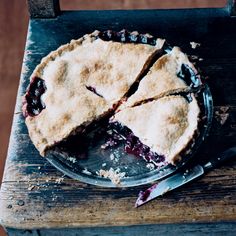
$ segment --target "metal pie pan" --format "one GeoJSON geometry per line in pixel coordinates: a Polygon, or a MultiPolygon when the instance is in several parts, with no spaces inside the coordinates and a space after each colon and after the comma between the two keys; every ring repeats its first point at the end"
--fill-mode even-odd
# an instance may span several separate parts
{"type": "MultiPolygon", "coordinates": [[[[201,111],[201,117],[204,118],[199,123],[198,134],[185,150],[184,154],[181,152],[182,160],[175,166],[170,164],[157,168],[148,168],[148,164],[144,159],[128,154],[124,152],[124,147],[120,146],[106,150],[101,150],[101,145],[105,143],[105,138],[101,137],[93,147],[87,148],[87,158],[78,158],[74,156],[69,152],[63,150],[59,147],[56,147],[52,150],[48,151],[46,157],[49,162],[64,174],[74,179],[90,184],[105,187],[129,187],[147,184],[163,178],[172,174],[187,163],[193,159],[196,152],[207,135],[211,124],[213,113],[213,104],[211,92],[208,86],[204,84],[204,87],[198,91],[198,93],[196,97],[201,111]],[[120,181],[119,185],[113,183],[110,179],[99,176],[100,169],[107,170],[111,168],[120,173],[124,173],[125,175],[120,181]]],[[[117,41],[132,40],[133,43],[138,43],[149,44],[153,43],[154,37],[147,36],[141,34],[137,35],[124,30],[117,32],[107,30],[100,34],[103,40],[113,40],[117,41]]],[[[191,69],[186,67],[186,65],[181,65],[185,67],[185,71],[188,70],[188,84],[191,84],[193,88],[199,88],[202,83],[200,77],[196,74],[191,69]]],[[[160,53],[171,53],[172,48],[166,41],[160,53]]],[[[81,150],[81,145],[77,147],[81,150]]],[[[182,79],[186,80],[185,75],[182,79]]]]}
{"type": "Polygon", "coordinates": [[[119,146],[111,150],[101,150],[101,145],[106,141],[101,139],[94,147],[88,150],[88,157],[84,159],[77,159],[69,154],[61,151],[57,148],[48,152],[46,156],[47,160],[55,167],[67,176],[85,183],[105,187],[132,187],[147,184],[159,180],[172,174],[180,168],[181,168],[194,158],[197,151],[206,137],[209,131],[211,125],[213,113],[213,102],[210,90],[208,86],[204,84],[204,88],[198,93],[197,98],[201,111],[201,117],[204,117],[199,124],[199,131],[193,142],[184,156],[182,156],[182,159],[176,166],[169,164],[159,168],[151,169],[147,167],[147,162],[141,158],[125,153],[122,147],[119,146]],[[111,168],[125,174],[125,175],[120,181],[119,185],[114,184],[110,179],[99,176],[99,169],[108,170],[111,168]]]}

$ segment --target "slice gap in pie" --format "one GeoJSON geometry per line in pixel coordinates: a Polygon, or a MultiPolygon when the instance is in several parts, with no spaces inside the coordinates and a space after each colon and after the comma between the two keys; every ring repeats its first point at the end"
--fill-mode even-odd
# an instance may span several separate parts
{"type": "Polygon", "coordinates": [[[180,95],[163,97],[153,101],[133,107],[128,107],[115,114],[111,121],[120,130],[124,130],[123,134],[126,140],[125,148],[127,152],[142,157],[149,162],[153,162],[156,166],[163,165],[163,163],[170,163],[174,164],[181,159],[181,155],[192,140],[198,128],[198,121],[200,110],[195,97],[191,93],[192,100],[190,101],[180,95]]]}
{"type": "Polygon", "coordinates": [[[102,32],[96,31],[93,33],[85,36],[77,40],[73,40],[68,44],[62,46],[45,57],[32,73],[30,84],[24,98],[23,107],[23,111],[30,138],[43,157],[46,151],[63,141],[73,134],[78,133],[83,133],[89,125],[102,119],[110,114],[113,114],[114,110],[120,102],[126,96],[133,84],[141,80],[143,74],[154,58],[160,51],[165,40],[155,38],[149,35],[141,35],[136,32],[130,33],[123,31],[117,33],[110,31],[102,32]]]}
{"type": "Polygon", "coordinates": [[[182,52],[178,47],[174,47],[169,53],[162,56],[153,64],[146,75],[142,79],[139,84],[137,91],[133,95],[128,98],[126,102],[119,107],[119,111],[126,107],[129,107],[162,97],[183,92],[190,92],[192,88],[200,87],[201,82],[196,70],[193,65],[188,59],[187,55],[182,52]]]}

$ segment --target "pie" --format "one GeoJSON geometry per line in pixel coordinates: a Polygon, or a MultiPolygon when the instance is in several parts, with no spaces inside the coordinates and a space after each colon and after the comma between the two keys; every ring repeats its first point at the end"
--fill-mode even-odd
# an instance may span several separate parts
{"type": "Polygon", "coordinates": [[[80,132],[92,122],[99,119],[112,110],[128,91],[132,84],[139,80],[139,76],[146,67],[149,62],[163,45],[164,40],[157,39],[155,45],[127,43],[123,43],[103,40],[99,37],[99,32],[97,31],[77,40],[74,40],[69,44],[62,46],[44,58],[34,71],[31,77],[31,83],[25,96],[24,111],[29,134],[36,148],[40,151],[41,155],[45,155],[45,151],[70,135],[74,132],[80,132]],[[38,85],[42,84],[43,89],[38,85]]]}
{"type": "Polygon", "coordinates": [[[131,106],[141,101],[149,99],[154,97],[159,98],[157,97],[162,97],[171,93],[177,93],[182,91],[186,91],[190,88],[185,81],[186,75],[181,78],[180,74],[185,72],[183,72],[183,68],[189,67],[189,70],[195,71],[195,69],[188,59],[187,55],[182,52],[178,47],[174,47],[169,53],[164,55],[158,59],[150,69],[147,75],[140,81],[139,86],[137,90],[133,95],[128,98],[127,102],[123,104],[124,107],[131,106]]]}
{"type": "Polygon", "coordinates": [[[183,150],[187,145],[193,136],[195,131],[197,130],[198,124],[199,107],[195,98],[193,96],[191,102],[189,102],[183,97],[179,95],[170,95],[141,105],[139,106],[129,107],[115,114],[114,119],[113,117],[114,122],[118,122],[132,131],[132,135],[138,137],[142,145],[140,147],[142,150],[145,144],[152,152],[164,157],[167,162],[174,163],[179,159],[180,147],[183,150]]]}
{"type": "Polygon", "coordinates": [[[89,127],[94,123],[98,123],[105,118],[111,118],[109,122],[126,128],[139,143],[141,147],[154,155],[164,158],[168,163],[174,163],[180,159],[179,155],[186,147],[193,138],[198,128],[198,119],[200,111],[196,98],[191,92],[191,88],[197,84],[191,81],[197,76],[197,71],[184,53],[177,47],[172,48],[171,51],[165,49],[167,45],[165,40],[147,34],[143,35],[136,32],[131,33],[126,31],[114,32],[109,30],[103,32],[95,31],[91,33],[60,47],[42,59],[41,63],[36,67],[31,76],[29,85],[25,94],[23,102],[23,112],[31,140],[42,156],[46,155],[47,151],[53,148],[74,134],[86,133],[89,127]],[[180,94],[188,93],[190,100],[180,94]]]}

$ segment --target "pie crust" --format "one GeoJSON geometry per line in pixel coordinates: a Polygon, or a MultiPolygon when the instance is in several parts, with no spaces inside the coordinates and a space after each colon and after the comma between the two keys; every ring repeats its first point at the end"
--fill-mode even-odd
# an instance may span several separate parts
{"type": "Polygon", "coordinates": [[[137,91],[131,96],[128,99],[121,107],[119,107],[120,110],[126,107],[129,107],[148,99],[162,97],[172,93],[177,93],[183,91],[187,91],[191,88],[187,84],[182,78],[178,76],[181,70],[183,65],[188,66],[188,69],[197,72],[193,65],[188,59],[187,55],[182,52],[179,47],[173,47],[170,53],[164,55],[157,60],[150,69],[148,73],[140,82],[137,91]]]}
{"type": "Polygon", "coordinates": [[[134,32],[130,33],[124,30],[117,33],[112,31],[99,32],[95,31],[77,40],[73,40],[68,44],[62,46],[45,57],[32,73],[29,86],[24,97],[23,106],[23,111],[31,140],[42,156],[45,156],[46,152],[75,133],[84,133],[91,124],[98,122],[105,117],[112,117],[111,122],[117,122],[126,127],[139,139],[142,144],[161,157],[165,157],[165,161],[173,164],[180,158],[179,154],[185,149],[192,139],[198,127],[198,119],[200,111],[195,95],[190,93],[191,99],[187,99],[183,96],[173,94],[191,91],[192,83],[185,80],[185,74],[189,73],[191,77],[197,75],[197,71],[184,53],[176,46],[169,51],[165,50],[166,43],[164,39],[155,38],[148,34],[144,35],[134,32]]]}
{"type": "MultiPolygon", "coordinates": [[[[26,93],[23,105],[23,111],[26,117],[25,121],[28,128],[30,138],[43,157],[46,151],[75,132],[82,132],[89,124],[100,119],[113,111],[114,109],[125,96],[133,84],[139,80],[141,75],[149,64],[151,60],[163,46],[165,40],[152,38],[152,45],[132,42],[126,43],[110,41],[101,39],[103,35],[100,31],[96,31],[91,34],[85,36],[77,40],[73,40],[68,44],[62,46],[45,57],[36,68],[31,76],[31,84],[26,93]],[[30,98],[31,94],[37,92],[29,90],[35,86],[32,85],[36,79],[43,80],[46,88],[43,93],[37,96],[36,102],[30,98]],[[41,109],[34,114],[29,112],[29,107],[35,105],[35,103],[40,103],[41,109]]],[[[129,34],[135,39],[137,33],[129,34]]],[[[121,38],[126,35],[126,31],[123,32],[121,38]]]]}
{"type": "Polygon", "coordinates": [[[185,98],[179,95],[177,96],[166,96],[156,100],[134,107],[128,107],[116,113],[112,120],[114,122],[118,122],[130,129],[137,138],[145,145],[160,156],[164,156],[166,161],[173,164],[180,158],[179,153],[186,148],[187,144],[189,143],[198,127],[199,107],[195,98],[192,93],[190,102],[185,98]]]}

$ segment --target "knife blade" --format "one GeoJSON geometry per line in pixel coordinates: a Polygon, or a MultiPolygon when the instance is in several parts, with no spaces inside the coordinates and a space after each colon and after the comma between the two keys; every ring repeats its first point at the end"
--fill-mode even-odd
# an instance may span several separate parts
{"type": "Polygon", "coordinates": [[[157,184],[155,184],[143,192],[143,191],[140,192],[134,207],[138,207],[154,199],[159,196],[163,195],[168,192],[181,186],[201,176],[206,172],[212,169],[217,167],[224,162],[227,161],[236,156],[236,147],[233,147],[228,149],[215,158],[211,159],[210,161],[203,165],[197,165],[190,169],[183,170],[164,180],[157,184]]]}

